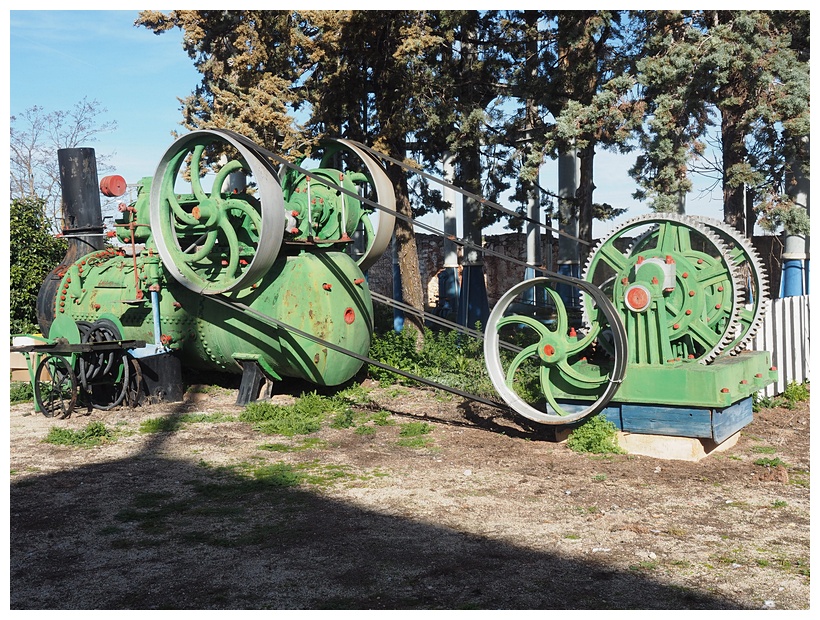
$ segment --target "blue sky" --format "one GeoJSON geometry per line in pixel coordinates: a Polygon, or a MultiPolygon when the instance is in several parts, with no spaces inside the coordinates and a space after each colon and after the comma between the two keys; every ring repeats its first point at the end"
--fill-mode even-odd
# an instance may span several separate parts
{"type": "Polygon", "coordinates": [[[113,132],[99,135],[99,140],[89,145],[99,154],[110,155],[116,173],[133,183],[143,176],[152,175],[165,150],[173,142],[172,131],[182,130],[179,98],[190,94],[198,82],[198,74],[182,48],[180,31],[174,31],[158,36],[146,29],[133,26],[139,11],[10,11],[9,16],[10,80],[10,115],[18,114],[37,104],[48,111],[69,109],[84,98],[97,101],[108,111],[100,119],[117,121],[118,128],[113,132]]]}
{"type": "MultiPolygon", "coordinates": [[[[121,175],[130,183],[135,183],[143,176],[152,175],[164,152],[173,141],[172,131],[182,131],[179,99],[189,95],[198,83],[199,75],[182,47],[181,31],[173,30],[158,36],[146,29],[133,26],[138,10],[104,11],[65,10],[9,11],[9,39],[10,115],[18,114],[36,104],[48,111],[69,109],[84,98],[98,101],[107,111],[103,119],[116,121],[118,126],[114,132],[99,135],[98,141],[87,145],[95,148],[98,155],[110,156],[113,172],[121,175]]],[[[594,200],[629,208],[628,217],[648,212],[646,205],[634,201],[630,196],[636,187],[627,173],[635,155],[621,156],[599,150],[596,159],[594,200]]],[[[702,197],[693,191],[688,198],[688,213],[721,216],[720,196],[702,197]]],[[[547,161],[542,172],[542,186],[553,192],[557,186],[557,164],[547,161]]],[[[596,223],[593,233],[599,235],[612,226],[596,223]]]]}

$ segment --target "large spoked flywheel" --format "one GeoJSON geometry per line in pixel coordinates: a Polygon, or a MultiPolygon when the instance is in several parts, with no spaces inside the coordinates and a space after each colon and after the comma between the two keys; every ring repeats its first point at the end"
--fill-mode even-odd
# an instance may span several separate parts
{"type": "Polygon", "coordinates": [[[163,156],[152,182],[150,201],[150,218],[155,244],[167,270],[179,283],[196,292],[211,295],[248,287],[262,277],[276,261],[282,240],[285,220],[283,196],[275,170],[264,158],[227,132],[215,130],[197,130],[176,140],[163,156]],[[235,176],[241,176],[243,181],[236,185],[235,176]]]}
{"type": "Polygon", "coordinates": [[[723,351],[736,345],[742,284],[738,279],[733,255],[715,231],[694,219],[672,214],[651,214],[630,220],[603,239],[593,251],[582,276],[585,280],[598,286],[606,286],[620,314],[629,337],[629,362],[637,364],[663,364],[683,360],[709,363],[723,351]]]}
{"type": "Polygon", "coordinates": [[[518,413],[536,422],[555,425],[571,423],[600,412],[613,397],[626,372],[626,335],[615,308],[601,291],[583,281],[567,277],[550,276],[523,281],[506,292],[494,307],[487,322],[484,344],[485,362],[492,382],[502,399],[518,413]],[[584,330],[572,328],[564,302],[554,288],[555,282],[577,288],[590,297],[592,321],[584,330]],[[544,303],[528,304],[524,299],[542,299],[544,303]]]}

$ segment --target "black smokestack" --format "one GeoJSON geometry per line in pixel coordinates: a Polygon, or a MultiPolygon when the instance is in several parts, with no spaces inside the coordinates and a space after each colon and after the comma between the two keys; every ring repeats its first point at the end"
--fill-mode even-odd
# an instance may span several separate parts
{"type": "Polygon", "coordinates": [[[100,194],[95,152],[93,148],[58,149],[58,160],[60,173],[64,227],[62,233],[68,242],[68,250],[62,261],[46,278],[39,292],[36,306],[38,319],[43,335],[47,337],[50,326],[54,319],[55,300],[59,283],[67,267],[89,252],[103,249],[105,244],[101,209],[100,194]]]}

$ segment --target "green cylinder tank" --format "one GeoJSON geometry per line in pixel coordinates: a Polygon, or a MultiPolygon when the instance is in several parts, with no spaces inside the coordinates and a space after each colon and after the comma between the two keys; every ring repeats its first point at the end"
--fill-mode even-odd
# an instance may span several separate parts
{"type": "Polygon", "coordinates": [[[254,360],[273,378],[290,377],[304,379],[319,385],[338,385],[352,378],[363,364],[359,359],[333,349],[326,342],[362,356],[368,353],[373,327],[373,311],[370,293],[361,270],[347,254],[340,252],[303,253],[279,257],[264,277],[252,286],[216,297],[199,294],[182,286],[167,275],[157,255],[126,256],[110,249],[85,256],[67,269],[61,281],[55,303],[55,320],[49,338],[67,337],[69,341],[77,341],[76,323],[109,320],[117,327],[123,338],[155,343],[153,299],[158,299],[160,343],[176,353],[186,367],[241,373],[243,361],[254,360]],[[295,330],[314,335],[320,342],[299,335],[295,330]]]}

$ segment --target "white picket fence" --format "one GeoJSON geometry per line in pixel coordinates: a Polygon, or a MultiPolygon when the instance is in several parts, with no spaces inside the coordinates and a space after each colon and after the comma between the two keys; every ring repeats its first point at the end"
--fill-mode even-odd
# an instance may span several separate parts
{"type": "Polygon", "coordinates": [[[769,300],[763,324],[747,348],[751,350],[768,350],[772,356],[772,365],[776,367],[778,372],[778,381],[768,387],[760,393],[769,397],[781,394],[792,381],[799,383],[810,380],[810,297],[806,295],[769,300]]]}

